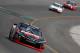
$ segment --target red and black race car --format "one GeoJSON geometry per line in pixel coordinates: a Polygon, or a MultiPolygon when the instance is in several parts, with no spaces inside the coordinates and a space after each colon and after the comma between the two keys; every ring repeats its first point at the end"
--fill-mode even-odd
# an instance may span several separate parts
{"type": "Polygon", "coordinates": [[[46,42],[42,35],[42,33],[40,29],[40,28],[27,24],[23,23],[17,23],[19,24],[14,24],[11,29],[10,31],[9,38],[10,40],[15,41],[17,38],[20,42],[29,43],[33,45],[35,45],[40,48],[43,47],[46,42]]]}
{"type": "Polygon", "coordinates": [[[77,9],[77,5],[75,1],[68,0],[70,1],[65,2],[63,6],[66,8],[70,9],[71,10],[76,10],[77,9]]]}

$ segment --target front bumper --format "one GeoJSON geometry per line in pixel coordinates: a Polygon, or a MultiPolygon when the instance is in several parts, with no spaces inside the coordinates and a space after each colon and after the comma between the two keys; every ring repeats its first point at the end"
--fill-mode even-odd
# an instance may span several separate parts
{"type": "Polygon", "coordinates": [[[38,40],[33,40],[31,41],[23,37],[21,38],[21,42],[23,42],[27,44],[27,43],[36,45],[37,44],[43,44],[41,45],[45,44],[46,44],[46,43],[45,39],[44,41],[39,40],[37,41],[38,40]]]}

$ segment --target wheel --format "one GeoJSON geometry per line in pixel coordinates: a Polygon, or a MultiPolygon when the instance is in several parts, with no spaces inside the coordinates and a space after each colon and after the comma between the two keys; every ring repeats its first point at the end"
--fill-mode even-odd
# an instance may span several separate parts
{"type": "Polygon", "coordinates": [[[19,40],[20,42],[21,40],[21,35],[20,37],[17,33],[14,38],[19,40]]]}
{"type": "Polygon", "coordinates": [[[9,39],[13,41],[14,39],[15,34],[16,30],[17,29],[12,27],[9,34],[9,39]]]}
{"type": "Polygon", "coordinates": [[[49,8],[50,11],[53,9],[49,8]]]}
{"type": "Polygon", "coordinates": [[[42,48],[43,46],[43,44],[37,44],[35,45],[39,48],[42,48]]]}
{"type": "Polygon", "coordinates": [[[39,48],[41,49],[44,49],[44,45],[42,44],[41,43],[39,48]]]}

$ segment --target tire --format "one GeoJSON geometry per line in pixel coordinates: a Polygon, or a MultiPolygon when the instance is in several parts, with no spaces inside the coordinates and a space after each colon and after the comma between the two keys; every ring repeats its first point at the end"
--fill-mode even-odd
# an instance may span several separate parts
{"type": "Polygon", "coordinates": [[[17,34],[16,33],[14,38],[19,40],[20,42],[21,40],[21,36],[20,36],[17,34]]]}
{"type": "Polygon", "coordinates": [[[36,44],[37,47],[40,48],[44,45],[42,44],[36,44]]]}
{"type": "Polygon", "coordinates": [[[49,8],[50,11],[53,9],[49,8]]]}
{"type": "Polygon", "coordinates": [[[15,38],[14,39],[16,31],[16,30],[17,29],[12,27],[9,34],[9,39],[13,41],[15,38]]]}

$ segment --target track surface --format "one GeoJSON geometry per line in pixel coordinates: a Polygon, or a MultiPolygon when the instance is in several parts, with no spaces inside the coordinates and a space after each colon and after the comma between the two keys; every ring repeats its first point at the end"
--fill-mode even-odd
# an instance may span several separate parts
{"type": "Polygon", "coordinates": [[[78,5],[79,7],[78,6],[76,11],[72,11],[68,9],[64,9],[64,12],[60,14],[59,13],[56,13],[51,11],[49,11],[49,9],[48,9],[49,5],[51,5],[53,2],[63,3],[65,0],[24,0],[24,1],[21,1],[21,0],[11,0],[11,3],[10,0],[6,1],[5,0],[2,0],[1,3],[0,3],[1,5],[0,6],[4,7],[4,8],[6,8],[21,15],[23,15],[26,16],[27,15],[27,16],[33,16],[33,17],[53,17],[53,16],[80,16],[80,2],[78,2],[79,4],[78,5]],[[3,1],[4,1],[4,2],[3,1]],[[3,3],[3,4],[2,4],[3,3]]]}
{"type": "Polygon", "coordinates": [[[49,11],[48,7],[50,6],[48,5],[0,5],[2,6],[8,9],[9,9],[14,12],[18,13],[18,14],[26,16],[27,14],[27,16],[38,17],[47,17],[60,16],[80,16],[80,8],[78,7],[76,11],[72,11],[67,9],[64,9],[64,12],[60,14],[53,11],[49,11]]]}
{"type": "Polygon", "coordinates": [[[64,12],[62,13],[64,14],[60,14],[53,12],[48,11],[47,7],[49,6],[47,5],[41,4],[43,5],[2,5],[0,6],[5,8],[7,9],[0,8],[0,26],[1,24],[0,29],[0,53],[38,53],[37,51],[21,45],[15,43],[8,40],[8,36],[10,28],[12,25],[12,24],[18,22],[16,23],[21,22],[28,22],[28,20],[24,20],[24,18],[21,18],[19,17],[23,15],[27,16],[25,15],[36,17],[35,20],[37,17],[38,21],[38,22],[35,23],[35,25],[40,27],[42,29],[44,36],[48,41],[48,46],[46,46],[46,49],[41,53],[80,53],[80,47],[74,42],[70,36],[70,32],[69,31],[71,27],[78,25],[80,25],[80,17],[77,17],[77,15],[79,15],[80,10],[76,11],[74,11],[67,10],[64,12]],[[62,15],[66,15],[63,13],[67,13],[70,14],[68,13],[71,12],[71,15],[72,16],[64,16],[62,15]],[[76,15],[75,16],[74,18],[72,15],[76,15]],[[9,9],[10,9],[10,11],[6,10],[9,9]],[[69,11],[70,12],[66,12],[68,11],[69,11]]]}

